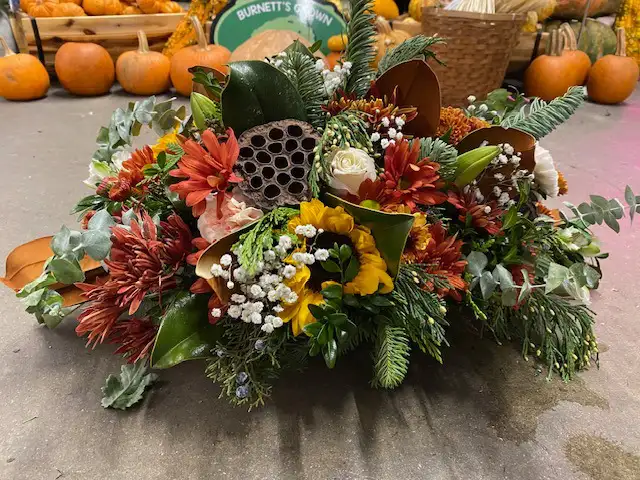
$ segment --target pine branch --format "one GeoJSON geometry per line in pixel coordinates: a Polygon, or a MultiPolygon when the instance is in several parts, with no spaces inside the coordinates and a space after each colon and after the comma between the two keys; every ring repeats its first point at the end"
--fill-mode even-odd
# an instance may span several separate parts
{"type": "Polygon", "coordinates": [[[455,164],[458,152],[453,146],[438,138],[427,137],[419,139],[421,147],[420,153],[422,158],[428,157],[432,161],[436,162],[440,164],[440,168],[438,172],[441,177],[446,180],[452,181],[455,174],[455,164]]]}
{"type": "Polygon", "coordinates": [[[374,45],[376,34],[374,24],[375,15],[371,13],[373,9],[373,0],[351,0],[351,18],[347,26],[347,36],[349,40],[345,54],[345,61],[351,63],[351,69],[347,80],[345,89],[347,93],[354,93],[358,97],[363,97],[369,89],[373,74],[370,65],[375,56],[374,45]]]}
{"type": "Polygon", "coordinates": [[[378,327],[374,355],[374,377],[372,381],[373,386],[381,388],[395,388],[401,384],[408,371],[410,349],[409,340],[405,330],[401,327],[396,327],[386,324],[382,324],[378,327]]]}
{"type": "Polygon", "coordinates": [[[302,99],[305,106],[308,120],[316,128],[320,128],[324,126],[326,121],[326,116],[321,108],[322,104],[326,102],[324,83],[321,73],[317,70],[313,56],[307,55],[296,48],[292,48],[285,51],[286,56],[280,57],[282,64],[278,67],[287,76],[294,86],[302,99]]]}
{"type": "Polygon", "coordinates": [[[502,121],[500,125],[506,128],[516,128],[531,134],[538,140],[544,137],[565,121],[584,103],[585,91],[584,87],[578,86],[570,88],[564,95],[555,99],[548,103],[538,98],[534,99],[530,106],[524,107],[518,111],[506,117],[502,121]]]}
{"type": "Polygon", "coordinates": [[[444,39],[439,37],[433,36],[427,37],[422,35],[418,35],[403,42],[396,47],[387,51],[379,63],[377,74],[378,77],[391,68],[401,63],[416,59],[427,60],[431,58],[443,65],[445,64],[436,58],[436,54],[429,48],[440,43],[445,43],[444,39]]]}

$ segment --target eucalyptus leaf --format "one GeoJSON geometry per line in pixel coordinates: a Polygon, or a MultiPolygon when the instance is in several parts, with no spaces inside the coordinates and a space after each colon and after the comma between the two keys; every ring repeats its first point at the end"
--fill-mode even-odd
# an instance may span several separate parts
{"type": "Polygon", "coordinates": [[[156,96],[152,96],[140,101],[136,101],[133,110],[135,120],[141,124],[148,124],[152,122],[154,108],[156,101],[156,96]]]}
{"type": "Polygon", "coordinates": [[[109,255],[112,243],[110,233],[100,230],[87,230],[82,233],[82,242],[81,244],[87,254],[96,261],[102,261],[109,255]]]}
{"type": "Polygon", "coordinates": [[[196,295],[185,292],[180,292],[173,303],[167,310],[162,318],[151,356],[150,364],[154,368],[168,368],[188,360],[205,358],[210,356],[210,352],[220,338],[222,331],[220,327],[209,324],[207,310],[208,299],[206,295],[196,295]]]}
{"type": "Polygon", "coordinates": [[[480,286],[482,295],[485,300],[491,297],[497,285],[492,275],[489,271],[484,271],[480,278],[480,286]]]}
{"type": "Polygon", "coordinates": [[[476,277],[480,277],[483,271],[488,264],[488,260],[485,254],[481,252],[475,251],[471,251],[467,257],[467,269],[472,275],[476,277]]]}
{"type": "Polygon", "coordinates": [[[494,280],[498,283],[503,291],[508,289],[514,287],[513,277],[510,271],[505,268],[502,264],[497,264],[493,271],[493,276],[494,280]]]}
{"type": "Polygon", "coordinates": [[[632,222],[634,217],[636,205],[636,198],[630,186],[628,184],[625,189],[625,200],[629,206],[629,211],[630,221],[632,222]]]}
{"type": "Polygon", "coordinates": [[[503,290],[501,298],[502,305],[511,307],[516,305],[518,301],[518,295],[519,291],[515,288],[510,288],[506,290],[503,290]]]}
{"type": "Polygon", "coordinates": [[[570,278],[571,274],[570,270],[566,267],[562,265],[553,262],[549,265],[549,269],[545,281],[546,281],[545,292],[547,294],[552,292],[558,288],[562,285],[564,281],[570,278]]]}
{"type": "Polygon", "coordinates": [[[79,282],[81,282],[86,278],[77,260],[71,260],[62,257],[52,259],[49,265],[50,270],[58,282],[69,285],[79,282]]]}
{"type": "Polygon", "coordinates": [[[96,212],[89,221],[88,226],[88,230],[97,230],[109,232],[111,227],[116,224],[112,217],[107,210],[103,209],[96,212]]]}
{"type": "Polygon", "coordinates": [[[222,92],[221,101],[224,124],[234,130],[235,134],[239,135],[252,127],[279,120],[290,119],[306,121],[306,110],[301,98],[296,89],[286,75],[268,63],[261,61],[241,61],[229,63],[229,74],[226,86],[222,92]]]}

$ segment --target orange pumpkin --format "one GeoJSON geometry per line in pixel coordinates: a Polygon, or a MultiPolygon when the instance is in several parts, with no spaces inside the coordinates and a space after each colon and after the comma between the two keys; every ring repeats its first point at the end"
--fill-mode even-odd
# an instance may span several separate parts
{"type": "Polygon", "coordinates": [[[196,16],[192,16],[191,20],[197,35],[198,43],[196,45],[183,48],[176,52],[171,59],[171,67],[170,74],[171,80],[175,88],[181,95],[188,96],[192,90],[192,75],[188,70],[193,67],[198,66],[206,66],[220,71],[226,73],[228,69],[226,65],[230,58],[231,54],[229,50],[224,47],[217,45],[208,45],[200,22],[196,16]]]}
{"type": "Polygon", "coordinates": [[[95,43],[66,42],[59,48],[55,56],[55,69],[57,77],[64,88],[71,93],[82,96],[92,96],[105,94],[109,91],[114,81],[115,75],[114,62],[106,49],[95,43]]]}
{"type": "Polygon", "coordinates": [[[33,0],[20,0],[20,8],[23,12],[28,13],[30,5],[35,1],[33,0]]]}
{"type": "Polygon", "coordinates": [[[52,17],[69,17],[86,16],[85,11],[78,5],[74,3],[60,3],[54,5],[52,9],[52,17]]]}
{"type": "Polygon", "coordinates": [[[590,99],[596,103],[607,104],[621,103],[631,96],[636,87],[640,73],[640,68],[634,59],[626,56],[626,41],[624,28],[617,28],[617,48],[614,55],[605,55],[596,61],[590,71],[587,86],[587,91],[590,99]]]}
{"type": "Polygon", "coordinates": [[[125,6],[118,0],[83,0],[82,6],[87,14],[96,16],[105,15],[121,15],[125,6]]]}
{"type": "Polygon", "coordinates": [[[72,3],[77,5],[80,6],[82,5],[82,0],[61,0],[60,3],[72,3]]]}
{"type": "Polygon", "coordinates": [[[163,2],[159,0],[138,0],[137,5],[143,13],[148,14],[153,14],[160,13],[161,7],[163,2]]]}
{"type": "Polygon", "coordinates": [[[160,7],[160,12],[163,13],[169,14],[170,13],[179,13],[184,12],[182,8],[177,2],[173,1],[167,1],[162,3],[160,7]]]}
{"type": "Polygon", "coordinates": [[[27,12],[30,16],[35,17],[52,17],[55,5],[58,3],[58,0],[35,0],[29,4],[27,12]]]}
{"type": "Polygon", "coordinates": [[[50,81],[49,76],[45,68],[36,57],[26,54],[17,54],[10,49],[4,38],[0,35],[0,44],[4,50],[4,54],[0,59],[0,97],[4,97],[8,100],[16,100],[21,101],[38,99],[46,95],[50,85],[50,81]]]}
{"type": "Polygon", "coordinates": [[[378,63],[384,57],[385,53],[411,37],[411,34],[403,30],[392,29],[390,23],[379,15],[376,20],[376,28],[378,32],[374,46],[376,56],[372,64],[372,68],[377,68],[378,63]]]}
{"type": "Polygon", "coordinates": [[[585,52],[578,50],[576,38],[573,30],[568,23],[565,23],[560,26],[562,33],[565,46],[562,55],[568,58],[573,64],[573,68],[576,76],[575,85],[583,85],[586,81],[591,65],[591,61],[589,57],[585,52]]]}
{"type": "Polygon", "coordinates": [[[143,13],[137,6],[133,5],[127,5],[123,10],[122,15],[132,15],[143,14],[143,13]]]}
{"type": "Polygon", "coordinates": [[[338,62],[342,57],[342,52],[332,52],[325,56],[325,63],[328,69],[331,70],[336,66],[338,62]]]}
{"type": "Polygon", "coordinates": [[[560,33],[556,30],[551,33],[551,37],[549,54],[541,55],[534,59],[525,72],[524,77],[524,85],[525,91],[528,96],[536,96],[546,101],[550,101],[557,97],[562,96],[572,86],[576,83],[576,73],[574,69],[574,65],[570,58],[561,55],[563,44],[560,33]]]}
{"type": "Polygon", "coordinates": [[[125,91],[134,94],[147,96],[165,92],[170,88],[170,80],[169,75],[171,61],[165,56],[159,52],[150,51],[146,36],[143,31],[138,31],[139,47],[137,51],[129,51],[121,54],[116,63],[116,76],[118,81],[125,91]]]}

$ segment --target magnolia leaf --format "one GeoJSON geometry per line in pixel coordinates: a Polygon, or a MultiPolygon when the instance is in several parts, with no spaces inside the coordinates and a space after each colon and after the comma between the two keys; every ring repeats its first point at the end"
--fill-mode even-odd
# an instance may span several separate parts
{"type": "Polygon", "coordinates": [[[510,271],[505,268],[502,264],[497,264],[493,271],[493,276],[494,280],[498,283],[503,291],[514,287],[513,277],[510,271]]]}
{"type": "Polygon", "coordinates": [[[268,63],[261,61],[243,61],[229,63],[229,77],[221,96],[221,101],[224,124],[234,130],[235,134],[239,135],[252,127],[279,120],[290,119],[306,121],[306,110],[301,98],[296,89],[286,75],[268,63]]]}
{"type": "Polygon", "coordinates": [[[206,358],[221,336],[221,328],[209,323],[207,312],[208,297],[204,295],[196,295],[185,292],[180,292],[173,303],[167,310],[162,318],[151,356],[150,365],[154,368],[168,368],[188,360],[206,358]]]}
{"type": "Polygon", "coordinates": [[[483,298],[485,300],[491,297],[497,285],[492,275],[489,271],[484,271],[480,279],[480,286],[483,298]]]}
{"type": "Polygon", "coordinates": [[[66,285],[70,285],[74,283],[84,281],[85,276],[81,267],[77,260],[71,260],[62,257],[52,259],[49,265],[50,270],[58,282],[66,285]]]}
{"type": "Polygon", "coordinates": [[[353,204],[331,194],[326,194],[323,199],[325,204],[332,207],[341,206],[354,218],[357,224],[365,226],[369,228],[376,242],[376,246],[386,263],[388,271],[393,278],[397,275],[400,263],[401,256],[414,220],[414,216],[409,214],[403,214],[387,213],[353,204]]]}
{"type": "Polygon", "coordinates": [[[488,264],[488,260],[485,254],[481,252],[471,251],[467,257],[467,269],[472,275],[476,277],[480,277],[483,271],[488,264]]]}
{"type": "Polygon", "coordinates": [[[109,232],[111,227],[116,224],[112,217],[106,209],[104,209],[96,212],[89,221],[88,226],[88,230],[98,230],[105,231],[109,232]]]}
{"type": "Polygon", "coordinates": [[[629,211],[630,221],[632,222],[634,217],[636,206],[636,198],[630,186],[628,184],[625,189],[625,200],[629,206],[629,211]]]}
{"type": "Polygon", "coordinates": [[[157,375],[153,373],[146,373],[147,368],[143,361],[136,364],[128,364],[122,366],[120,376],[112,375],[107,376],[106,382],[102,389],[104,396],[100,404],[105,408],[127,409],[142,399],[144,391],[150,385],[157,379],[157,375]]]}
{"type": "Polygon", "coordinates": [[[545,280],[546,281],[545,292],[547,294],[554,291],[562,285],[564,281],[570,278],[571,274],[570,270],[566,267],[557,263],[551,262],[549,268],[547,276],[545,280]]]}
{"type": "Polygon", "coordinates": [[[110,233],[100,230],[87,230],[82,232],[81,236],[82,240],[81,244],[87,255],[88,255],[95,260],[100,261],[104,260],[109,255],[111,248],[111,238],[110,233]]]}

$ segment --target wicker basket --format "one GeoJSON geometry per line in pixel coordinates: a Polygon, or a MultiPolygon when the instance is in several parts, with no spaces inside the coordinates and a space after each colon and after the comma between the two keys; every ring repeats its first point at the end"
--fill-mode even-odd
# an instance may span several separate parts
{"type": "Polygon", "coordinates": [[[520,31],[527,16],[520,14],[484,14],[443,10],[438,8],[423,8],[422,27],[425,35],[437,35],[444,38],[448,44],[435,47],[439,59],[445,63],[446,67],[430,62],[439,79],[443,105],[461,106],[467,103],[466,99],[470,94],[483,99],[486,94],[500,86],[504,78],[512,50],[518,42],[520,31]]]}

